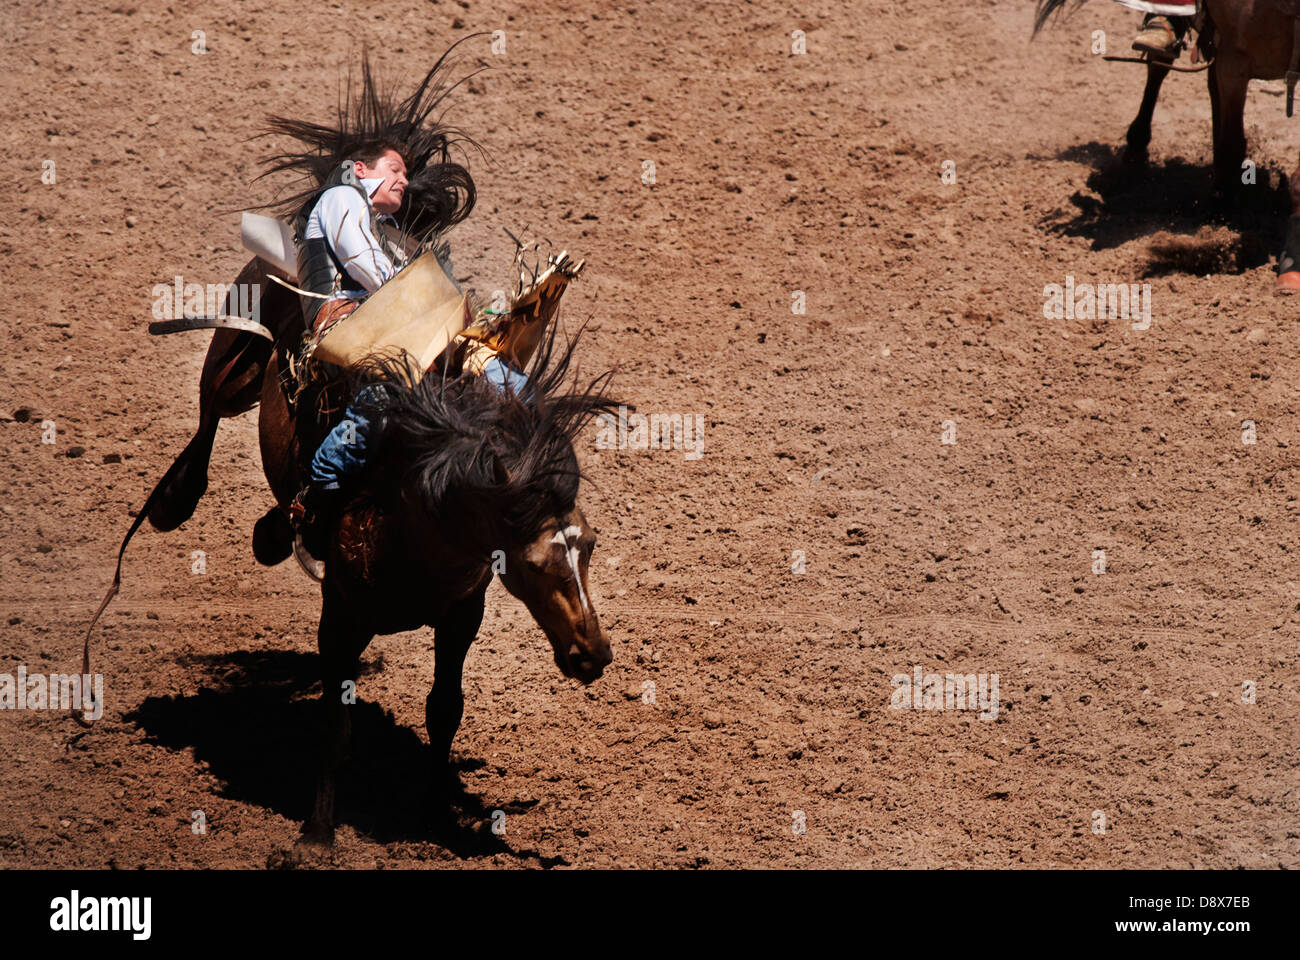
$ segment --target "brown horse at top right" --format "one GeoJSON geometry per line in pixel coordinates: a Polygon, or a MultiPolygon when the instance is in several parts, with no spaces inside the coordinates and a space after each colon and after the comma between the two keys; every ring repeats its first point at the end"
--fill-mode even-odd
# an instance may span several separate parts
{"type": "MultiPolygon", "coordinates": [[[[1241,174],[1246,155],[1244,108],[1250,79],[1281,80],[1293,69],[1293,48],[1300,39],[1300,0],[1202,0],[1204,21],[1199,38],[1203,53],[1212,57],[1207,72],[1212,114],[1215,189],[1222,197],[1232,196],[1241,185],[1241,174]]],[[[1171,66],[1151,60],[1140,110],[1127,131],[1125,161],[1133,163],[1145,162],[1151,134],[1151,121],[1160,88],[1171,66]]],[[[1278,262],[1277,293],[1300,292],[1300,165],[1289,179],[1291,213],[1284,248],[1278,262]]],[[[1072,0],[1039,0],[1035,20],[1035,33],[1072,0]]],[[[1074,0],[1072,6],[1079,7],[1087,0],[1074,0]]]]}

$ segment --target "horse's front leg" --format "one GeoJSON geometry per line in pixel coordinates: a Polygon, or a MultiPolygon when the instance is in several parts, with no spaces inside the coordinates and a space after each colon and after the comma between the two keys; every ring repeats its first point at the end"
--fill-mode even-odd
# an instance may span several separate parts
{"type": "Polygon", "coordinates": [[[1250,65],[1248,60],[1234,50],[1220,50],[1219,55],[1209,70],[1212,102],[1215,181],[1216,191],[1223,200],[1237,196],[1241,185],[1242,167],[1246,152],[1246,140],[1244,128],[1244,110],[1250,75],[1250,65]]]}
{"type": "Polygon", "coordinates": [[[339,770],[348,757],[351,737],[351,709],[356,700],[355,692],[359,657],[374,635],[355,625],[341,610],[345,603],[327,589],[318,631],[318,647],[321,667],[323,728],[320,746],[320,769],[313,812],[303,829],[303,841],[326,846],[333,844],[336,783],[339,770]]]}
{"type": "Polygon", "coordinates": [[[1123,159],[1125,163],[1136,165],[1144,164],[1147,160],[1153,115],[1162,85],[1170,71],[1169,67],[1160,65],[1154,61],[1148,67],[1147,79],[1139,112],[1127,130],[1126,143],[1123,159]]]}
{"type": "Polygon", "coordinates": [[[450,760],[450,748],[463,716],[462,676],[465,657],[480,627],[484,611],[484,590],[479,590],[453,605],[435,625],[435,680],[426,700],[426,725],[431,747],[436,813],[448,812],[455,780],[450,760]]]}

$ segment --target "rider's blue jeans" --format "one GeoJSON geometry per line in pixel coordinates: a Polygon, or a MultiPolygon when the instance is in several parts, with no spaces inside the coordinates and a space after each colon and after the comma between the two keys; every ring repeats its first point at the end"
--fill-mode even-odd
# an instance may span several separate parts
{"type": "Polygon", "coordinates": [[[521,372],[503,361],[495,356],[485,364],[483,376],[504,391],[508,389],[517,394],[521,394],[527,382],[526,376],[521,372]]]}
{"type": "MultiPolygon", "coordinates": [[[[367,463],[370,422],[365,413],[368,400],[372,407],[376,389],[371,386],[361,390],[346,410],[343,419],[331,430],[314,455],[310,469],[310,482],[324,490],[337,490],[360,472],[367,463]]],[[[494,356],[484,367],[484,377],[502,390],[520,394],[528,381],[525,375],[494,356]]]]}

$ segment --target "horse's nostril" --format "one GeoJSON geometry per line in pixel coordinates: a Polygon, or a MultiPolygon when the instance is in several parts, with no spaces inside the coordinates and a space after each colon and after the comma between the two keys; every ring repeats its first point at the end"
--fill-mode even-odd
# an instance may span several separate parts
{"type": "Polygon", "coordinates": [[[581,660],[577,665],[576,672],[579,678],[585,683],[589,683],[602,675],[604,669],[604,665],[598,661],[588,660],[581,660]]]}

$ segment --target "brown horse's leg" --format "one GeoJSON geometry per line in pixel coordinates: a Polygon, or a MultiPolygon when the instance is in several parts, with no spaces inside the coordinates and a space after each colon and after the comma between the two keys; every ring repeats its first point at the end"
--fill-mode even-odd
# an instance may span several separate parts
{"type": "Polygon", "coordinates": [[[1123,158],[1126,164],[1144,164],[1147,159],[1148,147],[1151,137],[1151,126],[1155,107],[1163,83],[1170,71],[1168,67],[1152,62],[1148,67],[1147,79],[1139,112],[1128,129],[1126,137],[1127,146],[1123,158]]]}
{"type": "Polygon", "coordinates": [[[279,505],[286,509],[301,486],[297,461],[296,421],[281,383],[282,370],[278,353],[272,356],[263,380],[259,414],[259,443],[264,474],[279,505]]]}
{"type": "Polygon", "coordinates": [[[1291,175],[1289,186],[1290,198],[1290,212],[1284,249],[1278,261],[1278,277],[1276,285],[1276,292],[1289,294],[1300,292],[1300,165],[1291,175]]]}
{"type": "Polygon", "coordinates": [[[320,770],[313,812],[303,829],[303,840],[309,844],[328,845],[333,844],[336,782],[339,771],[349,754],[351,735],[350,709],[355,700],[358,659],[373,636],[340,612],[346,602],[326,590],[318,632],[318,648],[321,666],[323,727],[320,758],[320,770]]]}
{"type": "MultiPolygon", "coordinates": [[[[218,328],[214,333],[202,370],[199,393],[200,412],[198,430],[183,452],[178,456],[160,483],[158,498],[149,513],[149,522],[160,531],[172,530],[191,517],[207,488],[210,455],[220,419],[239,415],[257,405],[263,376],[273,348],[265,338],[246,332],[218,328]]],[[[253,305],[260,320],[274,332],[301,326],[300,309],[295,294],[269,281],[264,265],[255,258],[244,265],[221,310],[231,315],[253,305]]]]}
{"type": "Polygon", "coordinates": [[[231,404],[251,385],[255,388],[271,344],[252,334],[228,330],[217,330],[212,340],[201,378],[199,424],[195,434],[161,481],[159,498],[150,512],[149,521],[159,531],[173,530],[192,516],[207,487],[209,461],[217,427],[221,418],[243,412],[231,404]]]}
{"type": "Polygon", "coordinates": [[[1250,62],[1231,49],[1221,51],[1210,69],[1211,100],[1212,106],[1215,180],[1216,190],[1224,197],[1236,195],[1241,183],[1242,166],[1246,151],[1246,141],[1244,127],[1244,108],[1250,76],[1250,62]]]}
{"type": "Polygon", "coordinates": [[[449,811],[451,797],[455,783],[450,761],[451,745],[463,717],[462,675],[465,657],[479,630],[484,612],[484,591],[478,591],[452,606],[435,626],[435,681],[426,700],[426,726],[432,750],[435,814],[441,815],[449,811]]]}

